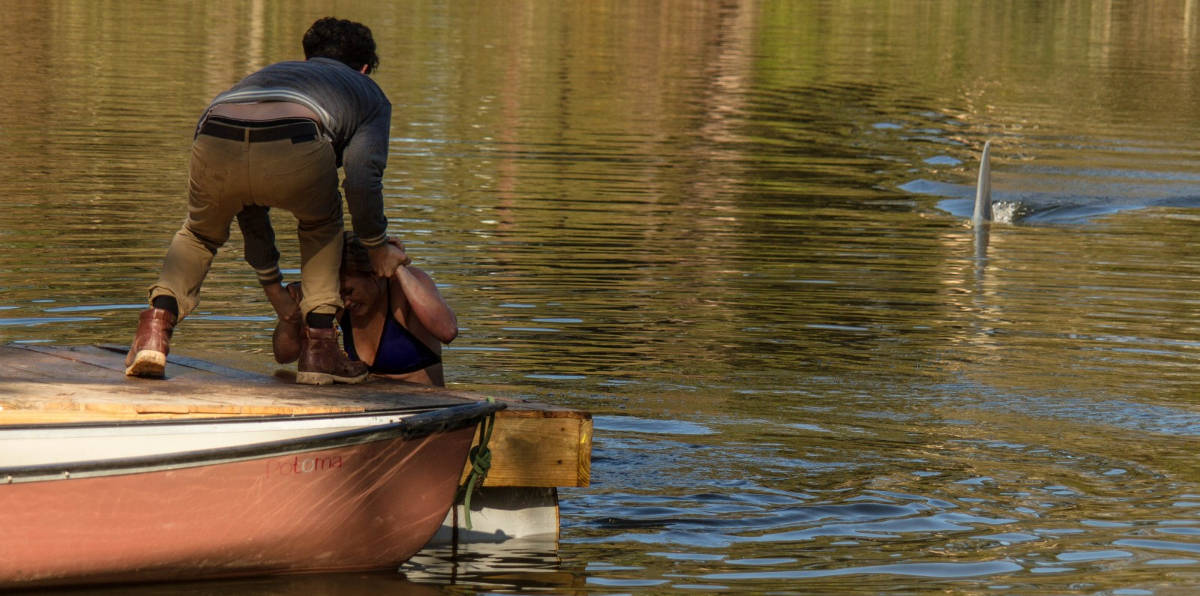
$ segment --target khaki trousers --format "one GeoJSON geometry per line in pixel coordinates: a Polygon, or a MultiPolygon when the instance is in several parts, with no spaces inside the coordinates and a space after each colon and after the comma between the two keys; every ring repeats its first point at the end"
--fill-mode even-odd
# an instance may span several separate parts
{"type": "Polygon", "coordinates": [[[305,290],[301,311],[335,315],[342,307],[339,289],[339,273],[343,236],[342,209],[334,150],[330,143],[320,138],[295,142],[291,139],[262,142],[233,140],[200,134],[193,143],[189,171],[188,214],[184,224],[172,239],[159,279],[150,289],[150,299],[166,294],[177,299],[181,319],[197,307],[200,289],[218,249],[229,239],[231,221],[246,206],[274,207],[290,211],[298,221],[298,234],[301,253],[301,279],[305,290]]]}

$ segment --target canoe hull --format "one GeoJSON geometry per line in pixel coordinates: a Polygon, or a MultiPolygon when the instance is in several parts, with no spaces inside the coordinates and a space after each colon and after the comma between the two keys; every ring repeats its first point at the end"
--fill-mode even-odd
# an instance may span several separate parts
{"type": "Polygon", "coordinates": [[[0,586],[123,581],[151,581],[277,573],[344,571],[393,567],[410,558],[436,532],[449,509],[474,432],[472,425],[416,437],[397,435],[360,443],[269,454],[253,458],[184,467],[10,484],[0,486],[0,586]]]}

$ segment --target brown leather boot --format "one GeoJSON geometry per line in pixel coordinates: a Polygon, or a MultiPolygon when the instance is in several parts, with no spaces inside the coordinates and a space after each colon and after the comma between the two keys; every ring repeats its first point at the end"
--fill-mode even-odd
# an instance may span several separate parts
{"type": "Polygon", "coordinates": [[[351,384],[363,382],[368,374],[367,365],[359,361],[351,361],[338,344],[336,331],[332,328],[324,329],[302,325],[301,351],[297,368],[297,383],[323,385],[337,382],[351,384]]]}
{"type": "Polygon", "coordinates": [[[125,362],[126,366],[125,375],[132,376],[154,378],[163,378],[167,355],[169,352],[169,343],[177,318],[167,309],[149,308],[140,313],[137,331],[125,362]]]}

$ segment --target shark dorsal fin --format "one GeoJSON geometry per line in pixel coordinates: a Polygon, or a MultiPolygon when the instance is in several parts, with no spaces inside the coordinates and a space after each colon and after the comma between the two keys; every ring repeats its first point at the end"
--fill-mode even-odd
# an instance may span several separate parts
{"type": "Polygon", "coordinates": [[[990,146],[990,141],[986,141],[981,155],[972,223],[975,227],[991,221],[993,217],[990,178],[990,164],[989,160],[990,146]]]}

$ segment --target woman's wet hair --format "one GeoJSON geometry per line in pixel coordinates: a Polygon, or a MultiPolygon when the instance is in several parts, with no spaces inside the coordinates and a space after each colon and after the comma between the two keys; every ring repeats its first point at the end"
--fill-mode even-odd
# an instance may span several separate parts
{"type": "Polygon", "coordinates": [[[316,21],[303,36],[302,43],[306,58],[323,57],[337,60],[356,70],[361,70],[363,66],[367,66],[367,74],[374,72],[378,67],[379,59],[376,53],[376,45],[370,29],[363,24],[333,17],[326,17],[316,21]]]}
{"type": "Polygon", "coordinates": [[[341,270],[341,275],[374,275],[374,271],[366,248],[352,231],[344,231],[341,270]]]}

